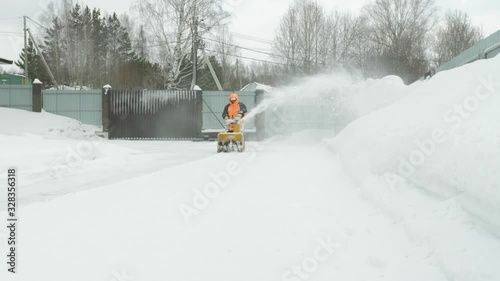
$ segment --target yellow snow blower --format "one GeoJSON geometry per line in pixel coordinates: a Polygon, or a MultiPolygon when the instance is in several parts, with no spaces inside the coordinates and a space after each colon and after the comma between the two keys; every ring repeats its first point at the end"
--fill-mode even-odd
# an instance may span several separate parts
{"type": "Polygon", "coordinates": [[[217,153],[224,152],[232,152],[236,151],[240,152],[244,152],[245,148],[245,143],[243,133],[243,124],[242,120],[237,121],[235,120],[227,120],[225,128],[226,131],[218,134],[217,141],[217,153]]]}

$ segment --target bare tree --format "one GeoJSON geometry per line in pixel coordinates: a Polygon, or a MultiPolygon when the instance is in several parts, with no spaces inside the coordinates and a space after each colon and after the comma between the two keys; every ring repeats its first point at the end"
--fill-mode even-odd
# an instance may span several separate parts
{"type": "Polygon", "coordinates": [[[324,28],[324,14],[323,9],[316,1],[297,1],[299,24],[299,41],[300,47],[299,51],[304,70],[309,74],[316,73],[320,69],[319,59],[325,50],[320,49],[322,37],[320,36],[324,28]]]}
{"type": "Polygon", "coordinates": [[[366,23],[365,18],[353,15],[347,11],[343,12],[339,10],[335,10],[326,18],[325,29],[326,33],[325,35],[328,40],[327,48],[328,56],[328,61],[334,65],[355,63],[359,62],[359,58],[362,54],[359,48],[362,45],[367,43],[366,32],[366,23]]]}
{"type": "Polygon", "coordinates": [[[220,77],[222,81],[222,85],[224,89],[231,89],[231,84],[232,74],[235,69],[234,64],[236,60],[235,56],[237,53],[237,48],[234,42],[233,36],[229,31],[227,26],[222,26],[217,28],[217,32],[215,35],[215,47],[218,52],[217,56],[216,56],[220,63],[222,68],[222,77],[220,77]]]}
{"type": "Polygon", "coordinates": [[[450,11],[446,14],[445,19],[444,26],[440,27],[436,33],[434,49],[436,56],[436,62],[438,66],[450,60],[458,55],[462,52],[471,47],[483,38],[483,33],[480,27],[474,26],[470,18],[466,13],[459,10],[456,10],[452,12],[450,11]]]}
{"type": "Polygon", "coordinates": [[[282,17],[280,25],[276,33],[274,45],[274,50],[277,56],[281,58],[281,62],[285,64],[288,71],[294,76],[299,69],[303,72],[310,74],[318,72],[321,66],[325,64],[326,52],[326,39],[324,35],[325,27],[325,17],[323,9],[317,2],[310,0],[301,1],[296,0],[289,8],[285,15],[282,17]]]}
{"type": "Polygon", "coordinates": [[[276,54],[282,58],[280,61],[286,64],[286,72],[295,75],[298,67],[299,67],[299,40],[300,42],[298,27],[299,29],[298,8],[295,6],[290,6],[286,13],[282,18],[276,34],[273,47],[276,54]]]}
{"type": "Polygon", "coordinates": [[[139,11],[149,34],[156,42],[156,54],[157,58],[166,69],[165,77],[167,88],[177,88],[182,81],[192,75],[190,62],[192,47],[192,38],[195,28],[199,28],[197,35],[202,36],[208,32],[214,27],[222,24],[225,19],[229,16],[223,9],[221,0],[147,0],[138,2],[139,11]]]}
{"type": "Polygon", "coordinates": [[[342,64],[350,64],[359,62],[358,56],[360,55],[359,47],[361,44],[360,40],[366,40],[366,21],[363,17],[355,16],[348,12],[336,10],[328,14],[318,2],[309,0],[305,1],[295,1],[289,8],[285,15],[283,16],[275,37],[274,48],[275,53],[281,58],[280,62],[284,63],[287,69],[292,71],[291,75],[296,75],[298,69],[307,74],[311,74],[316,73],[328,67],[342,64]]]}
{"type": "Polygon", "coordinates": [[[401,76],[407,82],[412,82],[426,71],[427,66],[426,55],[426,44],[429,33],[436,23],[436,14],[437,10],[434,0],[377,0],[372,4],[365,6],[364,14],[368,20],[371,27],[371,40],[377,44],[382,63],[387,67],[386,72],[381,74],[396,74],[401,76]]]}

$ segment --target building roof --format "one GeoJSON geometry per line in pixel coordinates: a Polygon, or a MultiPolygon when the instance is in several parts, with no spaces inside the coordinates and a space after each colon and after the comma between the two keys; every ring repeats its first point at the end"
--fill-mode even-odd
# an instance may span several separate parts
{"type": "Polygon", "coordinates": [[[4,73],[6,74],[0,74],[0,76],[5,76],[16,77],[25,78],[25,76],[20,74],[4,73]]]}
{"type": "Polygon", "coordinates": [[[273,88],[273,87],[255,82],[252,82],[241,89],[240,91],[250,91],[263,90],[267,92],[272,92],[273,88]]]}
{"type": "Polygon", "coordinates": [[[0,64],[13,64],[13,61],[5,59],[4,59],[0,57],[0,64]]]}

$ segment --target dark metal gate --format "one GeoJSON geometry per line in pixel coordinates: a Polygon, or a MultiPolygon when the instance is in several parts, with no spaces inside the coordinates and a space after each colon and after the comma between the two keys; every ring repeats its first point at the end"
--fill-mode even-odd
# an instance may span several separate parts
{"type": "Polygon", "coordinates": [[[153,90],[110,90],[108,110],[109,114],[109,139],[156,139],[189,140],[200,138],[202,129],[202,116],[203,104],[201,91],[175,91],[153,90]]]}

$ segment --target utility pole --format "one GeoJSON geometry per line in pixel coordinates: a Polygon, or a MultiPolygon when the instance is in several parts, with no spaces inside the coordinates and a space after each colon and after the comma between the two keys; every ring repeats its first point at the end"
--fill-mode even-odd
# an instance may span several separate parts
{"type": "Polygon", "coordinates": [[[27,24],[27,16],[24,16],[24,66],[25,84],[30,84],[28,80],[28,54],[27,47],[28,43],[27,24]]]}
{"type": "Polygon", "coordinates": [[[203,49],[203,54],[205,62],[209,68],[210,71],[214,80],[219,91],[222,91],[223,89],[218,78],[216,73],[210,61],[208,56],[205,53],[203,49]]]}
{"type": "Polygon", "coordinates": [[[192,53],[193,73],[193,77],[191,85],[191,90],[193,90],[197,83],[197,66],[198,62],[197,62],[198,40],[198,26],[199,22],[197,16],[197,0],[194,0],[194,6],[193,21],[192,26],[193,24],[192,45],[192,53]]]}
{"type": "Polygon", "coordinates": [[[42,60],[44,66],[50,77],[52,81],[58,90],[59,87],[56,80],[47,63],[43,55],[43,54],[38,46],[38,45],[30,30],[28,28],[28,32],[31,39],[36,49],[42,60]]]}
{"type": "Polygon", "coordinates": [[[239,89],[242,89],[242,80],[240,75],[239,66],[239,58],[238,60],[237,58],[236,63],[237,71],[236,69],[237,75],[237,79],[239,82],[239,89]]]}

